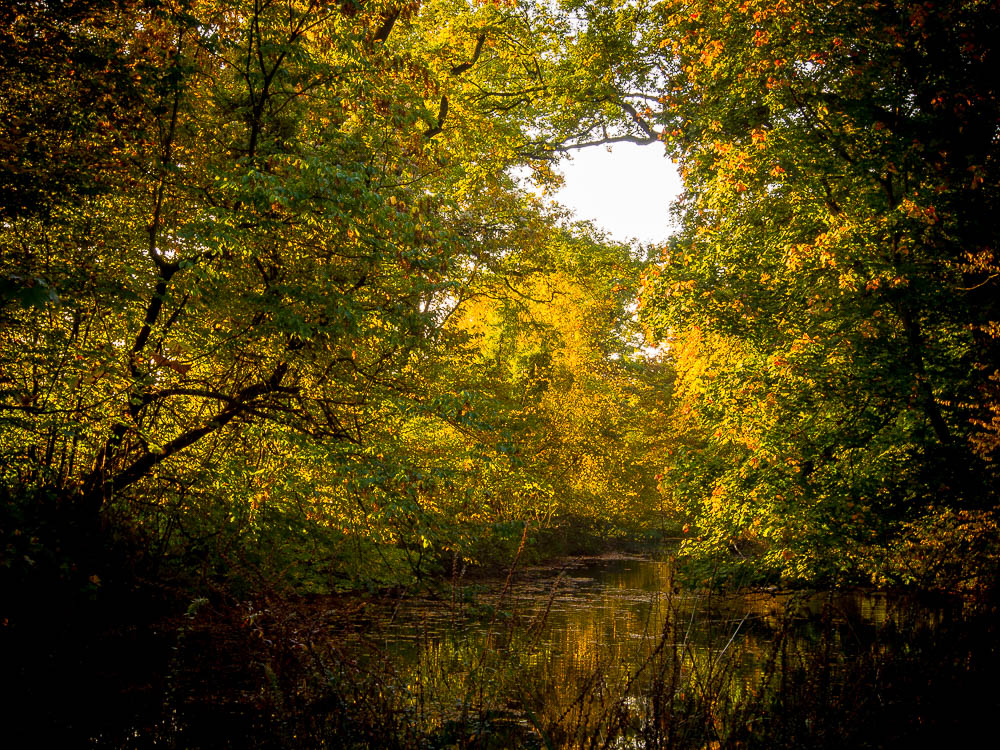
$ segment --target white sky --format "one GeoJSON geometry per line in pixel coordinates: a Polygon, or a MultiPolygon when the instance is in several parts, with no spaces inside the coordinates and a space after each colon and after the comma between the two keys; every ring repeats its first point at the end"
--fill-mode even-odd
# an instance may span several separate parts
{"type": "Polygon", "coordinates": [[[565,186],[555,194],[554,199],[575,211],[578,218],[591,220],[618,241],[637,239],[643,243],[663,244],[672,230],[669,213],[670,206],[682,189],[677,169],[666,156],[663,144],[641,145],[622,143],[609,148],[603,146],[591,147],[571,152],[571,159],[564,159],[557,168],[565,177],[565,186]]]}

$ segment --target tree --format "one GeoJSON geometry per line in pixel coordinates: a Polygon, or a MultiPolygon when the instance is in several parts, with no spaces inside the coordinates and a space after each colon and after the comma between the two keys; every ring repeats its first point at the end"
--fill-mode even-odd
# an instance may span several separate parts
{"type": "MultiPolygon", "coordinates": [[[[0,142],[13,153],[39,152],[7,167],[0,272],[1,451],[3,485],[27,501],[52,494],[69,527],[136,522],[165,550],[180,536],[195,550],[197,537],[263,539],[302,563],[306,544],[281,528],[313,528],[370,561],[372,549],[394,566],[394,549],[460,548],[465,529],[451,496],[475,495],[468,519],[485,526],[542,518],[552,493],[572,488],[573,469],[595,445],[589,412],[615,414],[604,376],[631,390],[625,329],[637,265],[627,252],[587,233],[559,229],[561,217],[539,210],[508,171],[528,163],[543,180],[548,171],[535,141],[557,112],[548,87],[562,89],[567,71],[550,66],[571,22],[540,6],[452,2],[327,4],[310,0],[91,4],[18,4],[8,34],[18,51],[16,83],[0,99],[6,119],[0,142]],[[496,308],[497,336],[514,338],[494,373],[471,351],[491,345],[463,326],[475,305],[496,308]],[[582,396],[578,423],[565,423],[557,398],[582,396]],[[538,375],[562,356],[558,389],[538,375]],[[47,102],[57,109],[50,128],[37,109],[47,102]],[[555,289],[556,308],[532,299],[555,289]],[[503,508],[476,492],[491,485],[503,508]]],[[[625,482],[625,464],[615,457],[616,476],[625,482]]]]}
{"type": "Polygon", "coordinates": [[[885,547],[901,527],[941,504],[961,508],[993,508],[995,468],[974,450],[990,437],[991,376],[997,371],[995,237],[997,95],[990,40],[999,19],[992,3],[924,4],[874,1],[860,4],[745,2],[734,3],[668,2],[657,6],[663,29],[658,46],[662,110],[652,116],[682,166],[687,191],[679,210],[685,226],[646,281],[643,312],[650,329],[671,341],[687,401],[704,435],[700,451],[672,466],[672,489],[698,521],[700,537],[689,547],[764,556],[767,571],[793,576],[872,574],[884,563],[885,547]]]}
{"type": "MultiPolygon", "coordinates": [[[[443,382],[452,390],[481,394],[474,408],[482,427],[466,445],[470,474],[465,507],[492,521],[530,520],[540,526],[564,526],[600,534],[646,529],[655,519],[655,459],[658,437],[651,428],[661,393],[657,387],[661,375],[638,355],[638,329],[629,308],[635,298],[637,274],[642,265],[627,247],[610,244],[585,225],[553,230],[544,214],[506,235],[511,249],[481,269],[444,331],[455,339],[446,352],[443,382]]],[[[514,216],[531,216],[530,210],[521,207],[514,216]]]]}

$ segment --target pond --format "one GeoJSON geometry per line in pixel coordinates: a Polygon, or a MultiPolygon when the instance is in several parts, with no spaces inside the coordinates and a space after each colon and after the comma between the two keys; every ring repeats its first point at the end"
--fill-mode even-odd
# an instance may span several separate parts
{"type": "Polygon", "coordinates": [[[458,581],[438,599],[406,599],[371,613],[372,630],[347,638],[393,668],[400,694],[409,695],[411,715],[443,747],[476,741],[476,746],[599,747],[747,747],[892,746],[905,740],[918,745],[933,736],[964,736],[999,704],[990,669],[996,663],[994,610],[983,603],[960,597],[923,598],[866,591],[813,592],[747,591],[724,595],[678,589],[670,564],[633,556],[572,559],[558,566],[523,570],[471,592],[458,581]]]}
{"type": "Polygon", "coordinates": [[[74,722],[62,745],[131,748],[395,748],[399,750],[609,748],[917,748],[976,741],[1000,709],[997,608],[992,601],[967,597],[919,597],[861,590],[829,592],[741,591],[726,595],[680,588],[669,563],[621,555],[567,560],[552,566],[516,569],[497,579],[471,582],[460,576],[432,594],[258,601],[225,608],[201,601],[178,626],[125,652],[120,638],[95,655],[58,710],[74,722]],[[152,646],[165,658],[158,667],[142,659],[155,656],[152,646]]]}

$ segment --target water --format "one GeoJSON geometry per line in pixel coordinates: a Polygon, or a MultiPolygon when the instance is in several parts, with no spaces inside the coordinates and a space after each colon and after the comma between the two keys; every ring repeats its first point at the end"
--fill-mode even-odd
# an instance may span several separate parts
{"type": "Polygon", "coordinates": [[[801,593],[758,591],[722,595],[678,589],[669,563],[631,557],[577,559],[560,566],[519,571],[509,579],[482,586],[473,597],[459,582],[439,600],[409,599],[377,613],[366,641],[393,664],[412,699],[417,720],[439,731],[460,724],[474,728],[481,743],[493,735],[498,745],[549,746],[665,747],[840,746],[876,747],[960,735],[983,721],[972,707],[988,711],[1000,703],[991,677],[983,688],[980,681],[997,664],[992,609],[965,598],[921,598],[860,590],[801,593]]]}
{"type": "Polygon", "coordinates": [[[140,664],[141,654],[157,655],[137,642],[124,690],[116,667],[102,687],[97,668],[80,672],[73,700],[53,707],[76,706],[62,745],[131,748],[395,748],[399,750],[609,748],[919,748],[974,741],[1000,709],[997,608],[992,602],[960,597],[925,598],[866,591],[811,592],[743,591],[724,596],[679,588],[669,563],[620,556],[571,560],[554,566],[516,570],[510,577],[472,583],[460,578],[434,596],[282,600],[241,604],[229,610],[208,605],[155,643],[165,662],[140,664]]]}

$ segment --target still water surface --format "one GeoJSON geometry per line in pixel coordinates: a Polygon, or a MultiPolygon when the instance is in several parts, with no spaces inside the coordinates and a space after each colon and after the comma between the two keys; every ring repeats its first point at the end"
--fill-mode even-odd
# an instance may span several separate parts
{"type": "Polygon", "coordinates": [[[414,599],[395,603],[376,614],[377,628],[365,638],[396,665],[423,722],[443,726],[477,716],[503,720],[537,734],[545,744],[575,746],[598,737],[606,747],[684,746],[663,734],[682,730],[697,733],[696,745],[724,741],[773,721],[753,714],[798,706],[797,726],[766,730],[783,738],[813,735],[841,709],[860,727],[871,721],[895,738],[941,722],[927,711],[953,711],[946,699],[984,645],[962,629],[978,605],[960,598],[925,600],[868,591],[812,592],[745,591],[728,595],[683,591],[676,586],[670,564],[636,557],[577,558],[560,566],[518,571],[508,579],[470,589],[457,584],[439,599],[414,599]],[[889,731],[883,722],[887,710],[902,728],[889,731]]]}
{"type": "Polygon", "coordinates": [[[668,624],[691,648],[746,650],[748,644],[798,624],[797,639],[810,638],[818,620],[861,638],[864,632],[882,627],[892,618],[920,616],[930,625],[946,614],[941,599],[921,608],[916,601],[879,592],[856,591],[797,594],[774,591],[743,591],[729,595],[684,591],[676,585],[670,563],[639,557],[617,555],[572,559],[557,567],[529,568],[504,581],[461,587],[439,599],[421,598],[398,602],[377,616],[378,638],[390,653],[413,657],[435,651],[452,641],[482,641],[492,649],[530,645],[539,655],[564,664],[578,663],[581,657],[623,658],[661,640],[668,624]]]}
{"type": "Polygon", "coordinates": [[[304,748],[428,750],[602,748],[657,750],[939,747],[973,741],[1000,713],[1000,618],[994,601],[960,597],[921,598],[866,591],[813,592],[745,591],[724,595],[679,588],[670,564],[636,557],[577,558],[559,565],[515,570],[509,577],[472,583],[460,577],[433,596],[309,599],[298,609],[248,609],[235,619],[206,607],[188,618],[169,645],[158,688],[140,657],[146,642],[135,642],[131,671],[99,654],[82,669],[62,724],[66,747],[171,748],[304,748]],[[98,674],[115,690],[100,692],[98,674]]]}

